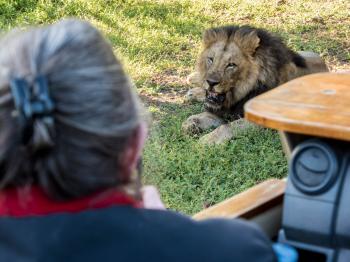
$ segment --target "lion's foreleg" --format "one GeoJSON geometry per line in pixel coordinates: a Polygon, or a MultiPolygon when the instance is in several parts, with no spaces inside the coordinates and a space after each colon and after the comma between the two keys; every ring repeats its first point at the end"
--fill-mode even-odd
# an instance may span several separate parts
{"type": "Polygon", "coordinates": [[[203,144],[211,145],[216,144],[222,144],[227,142],[233,139],[239,135],[240,133],[244,132],[249,128],[250,128],[254,125],[243,119],[237,119],[237,120],[224,124],[218,127],[211,132],[207,134],[200,138],[199,142],[203,144]]]}
{"type": "Polygon", "coordinates": [[[190,116],[187,120],[184,121],[182,125],[182,129],[185,133],[192,134],[199,134],[208,130],[213,129],[223,124],[224,124],[224,120],[216,115],[209,112],[204,112],[202,113],[190,116]]]}

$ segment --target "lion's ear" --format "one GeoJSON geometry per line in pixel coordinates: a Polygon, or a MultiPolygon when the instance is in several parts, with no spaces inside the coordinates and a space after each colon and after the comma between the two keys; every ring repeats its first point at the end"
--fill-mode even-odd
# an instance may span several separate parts
{"type": "Polygon", "coordinates": [[[203,34],[203,38],[202,39],[205,46],[209,46],[210,45],[217,40],[217,32],[213,29],[208,29],[206,30],[205,30],[203,34]]]}
{"type": "Polygon", "coordinates": [[[233,39],[237,45],[241,48],[242,51],[250,55],[253,55],[258,47],[259,47],[260,39],[258,36],[256,31],[255,30],[248,33],[243,31],[243,32],[239,30],[239,31],[236,32],[233,38],[233,39]]]}

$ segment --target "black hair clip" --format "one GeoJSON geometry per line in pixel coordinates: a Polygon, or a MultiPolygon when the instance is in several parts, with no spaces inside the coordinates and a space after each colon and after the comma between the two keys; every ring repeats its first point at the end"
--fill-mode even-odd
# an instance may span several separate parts
{"type": "Polygon", "coordinates": [[[42,76],[37,76],[34,80],[32,85],[29,85],[27,81],[23,78],[15,78],[10,81],[10,86],[16,110],[17,116],[19,118],[20,122],[24,129],[23,139],[25,144],[28,140],[32,134],[34,120],[38,119],[42,120],[48,129],[49,133],[53,128],[53,122],[52,113],[54,109],[54,105],[49,95],[48,85],[46,77],[42,76]]]}

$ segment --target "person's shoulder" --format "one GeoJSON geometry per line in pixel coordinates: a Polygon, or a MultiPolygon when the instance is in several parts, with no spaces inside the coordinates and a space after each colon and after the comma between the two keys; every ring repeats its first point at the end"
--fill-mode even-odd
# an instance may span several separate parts
{"type": "Polygon", "coordinates": [[[253,236],[260,237],[267,241],[269,241],[257,225],[240,219],[229,219],[217,218],[201,220],[195,220],[188,216],[180,213],[168,210],[160,210],[144,209],[140,209],[144,216],[145,217],[151,217],[153,222],[156,223],[162,222],[169,226],[178,224],[182,226],[186,225],[191,226],[194,230],[198,230],[202,232],[209,233],[226,233],[222,235],[234,235],[229,233],[235,232],[236,237],[240,232],[244,232],[246,237],[253,236]]]}
{"type": "Polygon", "coordinates": [[[205,234],[220,235],[220,237],[228,237],[232,236],[236,237],[239,235],[240,239],[248,237],[246,238],[254,237],[261,238],[266,241],[270,241],[267,238],[257,225],[243,220],[237,219],[227,219],[217,218],[201,220],[195,220],[188,216],[177,212],[165,210],[139,209],[143,215],[144,219],[150,220],[154,223],[160,223],[164,224],[168,226],[189,226],[194,231],[199,231],[205,234]],[[241,236],[242,231],[245,233],[241,236]]]}
{"type": "Polygon", "coordinates": [[[197,222],[203,231],[205,231],[210,236],[212,241],[221,249],[221,254],[224,258],[235,257],[236,261],[260,261],[258,262],[276,261],[271,242],[258,226],[256,224],[237,219],[209,219],[197,222]]]}
{"type": "Polygon", "coordinates": [[[245,221],[237,219],[209,219],[200,221],[196,221],[187,216],[170,211],[162,211],[150,210],[145,212],[153,219],[156,218],[153,222],[165,227],[170,235],[174,234],[180,239],[186,243],[187,249],[199,250],[205,258],[203,261],[250,261],[265,262],[276,261],[270,240],[266,236],[255,224],[245,221]]]}

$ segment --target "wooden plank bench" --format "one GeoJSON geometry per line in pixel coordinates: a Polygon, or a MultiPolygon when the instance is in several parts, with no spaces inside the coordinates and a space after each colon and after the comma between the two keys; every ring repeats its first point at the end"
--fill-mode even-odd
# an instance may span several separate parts
{"type": "Polygon", "coordinates": [[[198,220],[210,218],[238,218],[247,219],[260,225],[267,234],[271,237],[276,235],[280,226],[280,220],[282,209],[283,195],[285,188],[286,180],[270,179],[259,184],[249,189],[226,200],[204,210],[194,215],[193,218],[198,220]]]}

